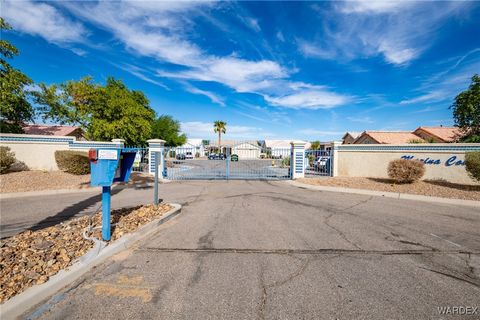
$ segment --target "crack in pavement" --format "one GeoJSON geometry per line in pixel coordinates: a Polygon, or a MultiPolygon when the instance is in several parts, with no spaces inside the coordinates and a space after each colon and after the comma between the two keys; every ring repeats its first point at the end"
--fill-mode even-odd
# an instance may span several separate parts
{"type": "Polygon", "coordinates": [[[372,196],[367,199],[359,202],[353,205],[338,211],[334,211],[332,212],[325,218],[324,223],[330,228],[337,232],[340,236],[340,237],[353,246],[358,249],[362,249],[361,247],[349,239],[348,238],[343,231],[334,226],[330,223],[330,219],[335,215],[346,211],[366,203],[372,200],[374,196],[372,196]]]}
{"type": "Polygon", "coordinates": [[[480,288],[480,280],[473,278],[475,279],[471,280],[459,277],[455,275],[441,271],[436,270],[423,267],[418,267],[421,269],[422,269],[438,274],[454,279],[460,281],[470,284],[478,288],[480,288]]]}
{"type": "Polygon", "coordinates": [[[269,284],[265,284],[264,275],[264,266],[261,267],[260,280],[262,295],[261,301],[258,314],[260,319],[265,319],[265,309],[268,297],[268,289],[269,289],[283,285],[297,277],[302,275],[305,271],[312,260],[312,259],[309,258],[305,259],[300,259],[305,262],[295,271],[282,280],[278,280],[273,282],[269,284]]]}

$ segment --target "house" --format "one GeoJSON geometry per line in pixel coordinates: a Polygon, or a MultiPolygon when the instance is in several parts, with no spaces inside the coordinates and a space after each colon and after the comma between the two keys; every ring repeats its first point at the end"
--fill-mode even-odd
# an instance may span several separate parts
{"type": "Polygon", "coordinates": [[[356,138],[358,138],[361,134],[361,132],[348,131],[350,132],[346,132],[344,136],[342,138],[342,144],[352,144],[356,138]]]}
{"type": "Polygon", "coordinates": [[[205,147],[202,139],[187,139],[187,141],[182,145],[175,148],[176,155],[177,154],[185,154],[189,152],[195,157],[205,156],[205,147]]]}
{"type": "Polygon", "coordinates": [[[25,134],[36,135],[62,136],[72,136],[77,138],[77,140],[85,140],[85,134],[84,130],[80,127],[76,126],[54,125],[42,125],[28,124],[24,124],[22,127],[25,134]]]}
{"type": "Polygon", "coordinates": [[[422,143],[426,142],[418,136],[413,133],[409,131],[365,131],[354,140],[353,144],[397,144],[418,143],[422,143]]]}
{"type": "Polygon", "coordinates": [[[416,129],[413,133],[418,136],[424,140],[428,142],[443,143],[449,143],[454,142],[457,140],[461,133],[459,129],[455,127],[445,127],[441,126],[439,127],[420,127],[416,129]]]}
{"type": "Polygon", "coordinates": [[[262,145],[263,154],[264,153],[268,154],[275,158],[283,158],[288,157],[290,156],[291,148],[291,140],[264,140],[261,145],[262,145]]]}
{"type": "Polygon", "coordinates": [[[239,159],[259,159],[260,157],[261,152],[261,148],[258,143],[259,142],[250,142],[247,141],[243,142],[239,142],[236,144],[231,145],[231,154],[237,154],[239,159]]]}

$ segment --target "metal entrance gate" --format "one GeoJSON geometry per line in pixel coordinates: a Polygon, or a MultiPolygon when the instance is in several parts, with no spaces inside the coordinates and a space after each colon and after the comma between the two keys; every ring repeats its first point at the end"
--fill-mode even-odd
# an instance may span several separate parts
{"type": "Polygon", "coordinates": [[[234,143],[215,144],[204,147],[204,150],[198,151],[186,151],[185,149],[165,148],[164,158],[165,162],[164,174],[165,178],[173,180],[191,180],[195,179],[208,180],[248,179],[265,180],[275,179],[277,180],[290,178],[290,158],[291,148],[275,148],[274,150],[262,148],[256,141],[243,141],[234,143]]]}
{"type": "Polygon", "coordinates": [[[305,150],[305,178],[311,177],[324,176],[332,176],[332,163],[333,165],[332,156],[332,150],[305,150]]]}

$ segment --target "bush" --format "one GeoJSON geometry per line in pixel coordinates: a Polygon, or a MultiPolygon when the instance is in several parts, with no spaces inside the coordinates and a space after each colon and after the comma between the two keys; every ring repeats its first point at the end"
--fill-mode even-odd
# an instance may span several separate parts
{"type": "Polygon", "coordinates": [[[281,167],[286,167],[290,166],[290,157],[286,157],[282,159],[281,163],[281,167]]]}
{"type": "Polygon", "coordinates": [[[397,182],[402,183],[411,183],[418,180],[422,178],[425,172],[425,167],[424,163],[418,160],[397,159],[390,162],[388,166],[388,176],[397,182]]]}
{"type": "Polygon", "coordinates": [[[90,173],[90,163],[88,158],[88,154],[85,152],[74,151],[64,150],[59,150],[55,152],[55,158],[58,168],[63,171],[69,173],[77,175],[84,175],[90,173]]]}
{"type": "Polygon", "coordinates": [[[465,156],[465,161],[466,169],[470,176],[474,179],[478,181],[480,181],[480,152],[467,152],[465,156]]]}
{"type": "Polygon", "coordinates": [[[15,155],[10,149],[9,147],[1,146],[0,149],[0,174],[2,174],[8,171],[12,165],[16,162],[15,155]]]}

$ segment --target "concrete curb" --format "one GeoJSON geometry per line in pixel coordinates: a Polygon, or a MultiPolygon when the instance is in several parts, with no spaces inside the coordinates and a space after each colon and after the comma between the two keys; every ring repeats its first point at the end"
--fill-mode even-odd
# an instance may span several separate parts
{"type": "MultiPolygon", "coordinates": [[[[102,249],[99,253],[84,261],[80,260],[71,266],[66,270],[63,270],[51,277],[48,281],[43,284],[31,287],[6,302],[0,306],[0,319],[15,319],[27,311],[34,306],[45,300],[63,288],[69,285],[96,266],[102,263],[110,257],[131,246],[135,243],[147,237],[156,231],[157,227],[178,215],[181,211],[181,204],[169,204],[174,207],[161,217],[143,226],[133,233],[126,235],[102,249]]],[[[89,250],[83,257],[87,256],[90,252],[89,250]]]]}
{"type": "Polygon", "coordinates": [[[418,195],[401,193],[391,192],[378,191],[362,189],[345,188],[341,187],[320,186],[307,184],[296,181],[289,180],[285,182],[294,186],[308,189],[313,190],[335,192],[356,194],[369,195],[392,198],[398,199],[413,200],[436,203],[455,205],[478,207],[480,208],[480,201],[457,199],[444,198],[438,197],[418,195]]]}

